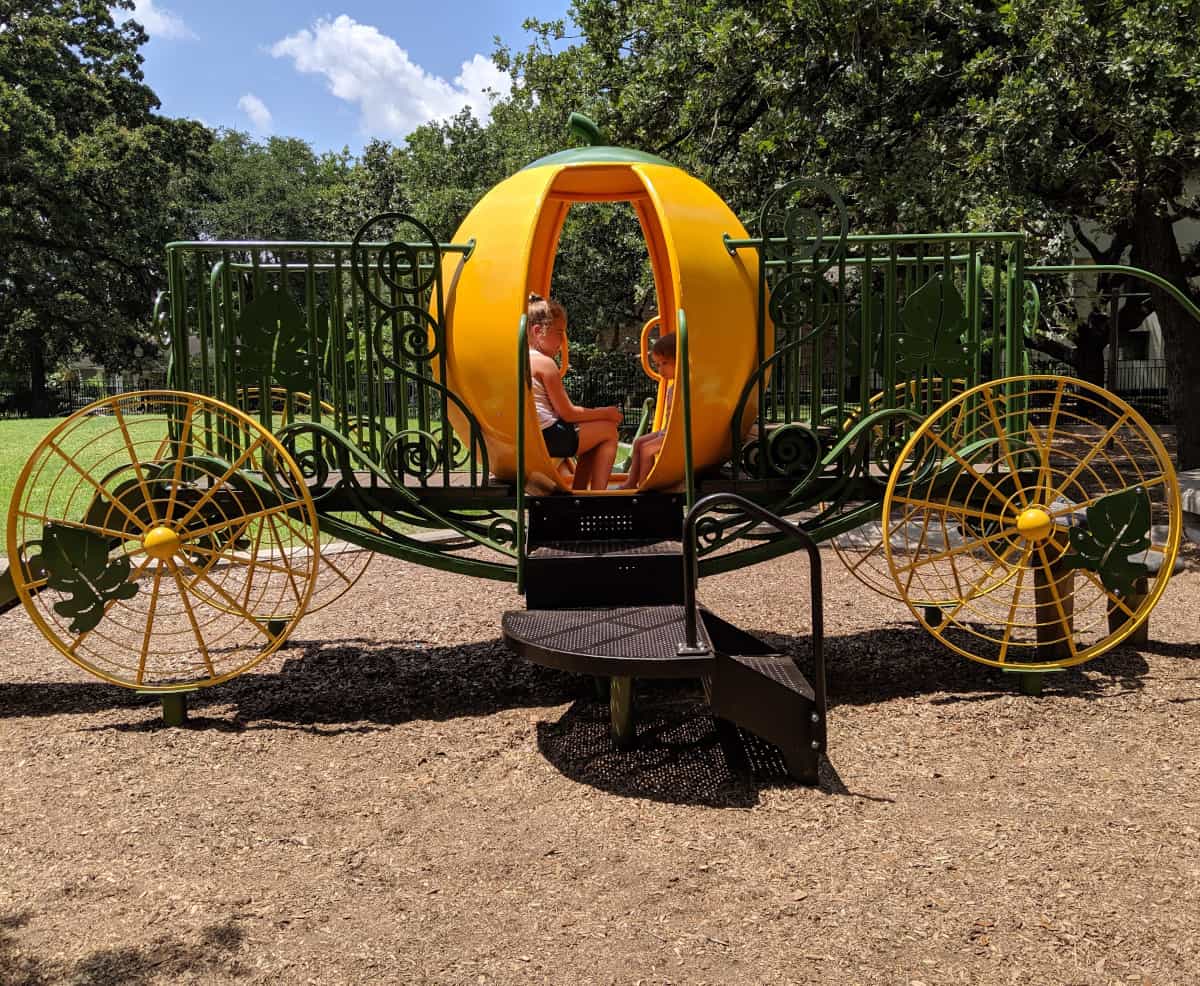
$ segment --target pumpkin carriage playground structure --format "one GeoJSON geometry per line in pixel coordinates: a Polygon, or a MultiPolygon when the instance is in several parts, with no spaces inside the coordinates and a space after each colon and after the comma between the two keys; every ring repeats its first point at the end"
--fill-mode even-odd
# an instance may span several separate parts
{"type": "MultiPolygon", "coordinates": [[[[164,695],[164,709],[182,716],[181,694],[243,673],[282,645],[303,615],[342,596],[377,551],[436,569],[518,583],[527,608],[504,615],[504,639],[529,660],[607,679],[616,742],[634,743],[633,680],[642,677],[700,677],[728,744],[738,724],[778,745],[795,777],[813,783],[826,734],[818,542],[827,541],[866,586],[905,601],[925,629],[964,657],[1021,673],[1022,681],[1099,656],[1143,626],[1174,568],[1181,532],[1180,499],[1169,455],[1155,432],[1121,399],[1081,380],[1026,374],[1025,332],[1036,315],[1037,282],[1075,269],[1027,265],[1019,232],[850,235],[842,200],[824,183],[802,180],[777,188],[760,211],[752,236],[714,191],[663,159],[597,143],[542,158],[490,190],[447,244],[411,217],[391,213],[368,222],[352,242],[186,242],[167,246],[168,287],[155,311],[171,340],[171,389],[111,397],[65,419],[36,447],[17,482],[8,516],[8,606],[20,601],[49,640],[74,663],[114,684],[164,695]],[[571,493],[569,467],[548,457],[533,411],[523,302],[530,291],[548,294],[565,213],[577,202],[629,202],[645,236],[659,308],[640,336],[644,370],[658,389],[650,426],[667,426],[663,449],[641,490],[571,493]],[[697,579],[778,556],[803,546],[811,564],[812,660],[806,669],[696,603],[697,579]],[[678,385],[669,391],[645,358],[654,336],[677,334],[678,385]]],[[[1170,290],[1200,319],[1189,300],[1150,272],[1118,268],[1170,290]]]]}

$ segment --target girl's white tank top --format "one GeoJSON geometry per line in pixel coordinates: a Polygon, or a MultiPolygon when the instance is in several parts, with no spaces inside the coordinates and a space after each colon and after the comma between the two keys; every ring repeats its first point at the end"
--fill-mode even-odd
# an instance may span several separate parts
{"type": "MultiPolygon", "coordinates": [[[[538,377],[531,377],[531,387],[540,429],[544,429],[554,424],[559,419],[549,399],[544,385],[538,377]]],[[[536,351],[531,348],[531,355],[536,351]]]]}

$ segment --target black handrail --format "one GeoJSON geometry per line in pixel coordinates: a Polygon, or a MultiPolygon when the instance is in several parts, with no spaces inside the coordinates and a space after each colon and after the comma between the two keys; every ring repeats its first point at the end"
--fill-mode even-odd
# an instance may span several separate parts
{"type": "Polygon", "coordinates": [[[806,531],[753,502],[734,493],[715,493],[701,499],[687,512],[683,527],[684,577],[685,599],[684,608],[686,640],[678,647],[679,654],[702,654],[710,651],[699,644],[696,595],[698,575],[696,526],[701,516],[716,506],[734,506],[799,541],[808,554],[810,563],[814,700],[820,715],[823,728],[826,712],[826,675],[823,651],[823,598],[820,553],[816,542],[806,531]]]}

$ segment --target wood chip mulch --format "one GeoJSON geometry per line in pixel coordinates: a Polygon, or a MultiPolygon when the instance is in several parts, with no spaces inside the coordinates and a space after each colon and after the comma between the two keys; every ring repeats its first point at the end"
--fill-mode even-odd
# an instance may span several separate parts
{"type": "MultiPolygon", "coordinates": [[[[1119,649],[1077,670],[1052,676],[1042,697],[1020,696],[1011,677],[952,655],[925,636],[901,604],[868,594],[824,551],[830,682],[830,752],[819,790],[795,786],[765,765],[752,779],[729,772],[694,683],[639,683],[641,749],[616,753],[591,681],[522,663],[499,642],[500,613],[521,604],[513,589],[378,558],[349,597],[303,622],[297,639],[250,674],[192,699],[190,729],[167,729],[154,702],[97,682],[60,658],[19,609],[0,618],[0,983],[7,985],[192,983],[902,984],[1195,984],[1200,969],[1200,569],[1175,577],[1153,617],[1149,646],[1119,649]]],[[[705,580],[701,596],[723,617],[803,653],[808,629],[806,580],[796,559],[705,580]]]]}

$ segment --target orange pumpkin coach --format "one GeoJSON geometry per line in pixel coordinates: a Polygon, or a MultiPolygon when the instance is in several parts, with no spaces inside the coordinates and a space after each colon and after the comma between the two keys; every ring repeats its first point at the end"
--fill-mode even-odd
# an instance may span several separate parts
{"type": "MultiPolygon", "coordinates": [[[[826,734],[819,542],[828,541],[866,587],[904,601],[920,624],[946,646],[975,661],[1015,673],[1023,689],[1147,633],[1148,617],[1175,569],[1183,521],[1171,456],[1134,401],[1073,377],[1032,373],[1025,341],[1038,326],[1038,278],[1118,272],[1170,295],[1200,320],[1200,310],[1170,282],[1127,265],[1030,266],[1022,232],[851,234],[839,191],[823,180],[795,179],[770,192],[749,234],[719,194],[656,155],[606,145],[590,120],[573,118],[589,145],[542,157],[484,194],[448,244],[414,217],[389,213],[367,222],[351,242],[194,241],[167,245],[168,282],[153,316],[170,348],[168,389],[115,394],[64,417],[35,448],[15,485],[7,519],[7,570],[0,573],[0,611],[21,603],[50,642],[75,664],[111,683],[159,696],[169,721],[183,721],[187,693],[240,675],[286,643],[303,615],[349,593],[375,552],[434,569],[517,584],[527,607],[504,614],[504,640],[528,660],[602,680],[618,746],[637,743],[633,682],[646,677],[701,678],[731,762],[738,762],[736,723],[775,745],[792,775],[814,784],[826,734]],[[564,218],[575,203],[629,203],[645,238],[659,312],[644,328],[630,378],[657,396],[639,431],[666,427],[660,451],[634,489],[573,492],[570,462],[551,457],[540,430],[531,377],[528,296],[549,296],[564,218]],[[808,599],[779,601],[811,608],[810,658],[805,668],[696,603],[699,577],[752,565],[800,549],[810,562],[808,599]],[[676,338],[675,384],[657,378],[647,355],[652,337],[676,338]]],[[[410,594],[414,607],[434,599],[425,581],[410,594]]]]}
{"type": "MultiPolygon", "coordinates": [[[[759,290],[757,257],[749,252],[730,256],[722,236],[746,237],[742,224],[720,197],[701,181],[652,154],[613,146],[590,146],[562,151],[539,159],[490,190],[469,213],[454,236],[455,243],[474,243],[469,259],[448,256],[443,263],[447,285],[446,324],[446,385],[472,409],[482,428],[493,473],[505,481],[517,477],[517,417],[525,419],[525,480],[536,489],[570,488],[552,462],[541,437],[531,395],[526,396],[524,414],[520,416],[510,382],[516,375],[515,360],[526,358],[514,346],[514,331],[532,291],[549,298],[558,241],[569,209],[579,202],[629,203],[634,209],[646,241],[660,313],[642,332],[643,358],[652,330],[661,335],[679,333],[681,316],[687,333],[694,469],[708,469],[729,456],[731,417],[744,386],[760,363],[756,342],[756,314],[759,290]]],[[[642,487],[650,489],[676,488],[684,481],[684,416],[658,406],[654,421],[669,420],[662,451],[642,487]]],[[[598,132],[575,116],[576,128],[598,141],[598,132]]],[[[659,387],[658,401],[666,401],[667,387],[659,387]]]]}

